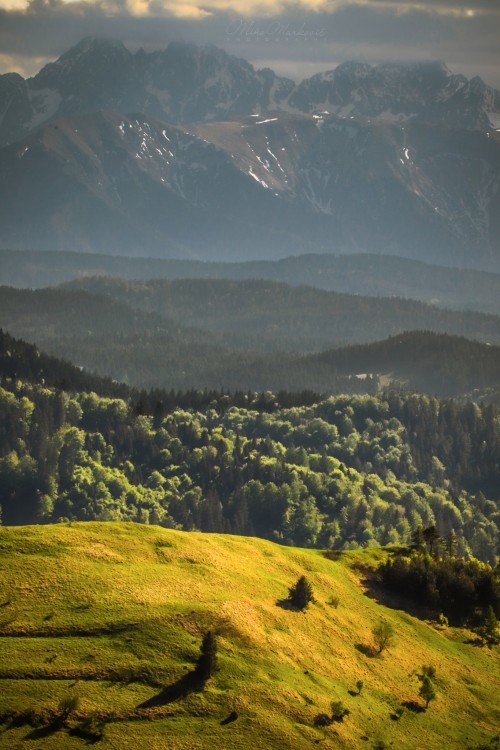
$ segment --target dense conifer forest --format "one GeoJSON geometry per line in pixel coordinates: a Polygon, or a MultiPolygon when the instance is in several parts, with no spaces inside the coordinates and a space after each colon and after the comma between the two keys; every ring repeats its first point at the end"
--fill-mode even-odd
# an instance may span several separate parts
{"type": "Polygon", "coordinates": [[[500,421],[497,407],[453,400],[439,400],[422,394],[340,395],[319,400],[314,393],[284,394],[252,394],[140,392],[86,375],[76,368],[45,359],[34,349],[3,335],[3,379],[0,394],[0,482],[4,524],[44,523],[65,520],[129,520],[181,529],[254,535],[288,544],[339,549],[407,543],[417,528],[437,525],[442,535],[455,532],[459,551],[493,563],[499,550],[499,501],[498,468],[500,421]]]}

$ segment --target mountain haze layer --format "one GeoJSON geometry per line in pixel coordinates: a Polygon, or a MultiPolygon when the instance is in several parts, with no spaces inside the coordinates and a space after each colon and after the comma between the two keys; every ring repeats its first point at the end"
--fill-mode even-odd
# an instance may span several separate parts
{"type": "Polygon", "coordinates": [[[0,324],[6,331],[35,343],[49,353],[64,358],[85,369],[139,388],[300,391],[307,389],[320,393],[374,393],[380,385],[394,385],[445,396],[470,394],[495,396],[499,387],[498,317],[436,310],[419,303],[400,300],[379,300],[322,292],[304,287],[296,289],[270,282],[184,281],[146,284],[104,280],[88,280],[91,293],[77,289],[19,290],[1,288],[0,324]],[[475,335],[487,344],[443,333],[420,332],[404,333],[411,325],[475,335]],[[353,347],[354,342],[376,341],[369,345],[353,347]],[[351,346],[337,348],[348,336],[351,346]],[[307,353],[334,348],[319,355],[307,353]],[[389,341],[377,340],[390,335],[389,341]]]}
{"type": "Polygon", "coordinates": [[[252,261],[236,263],[222,263],[168,259],[129,257],[74,252],[0,250],[0,283],[5,286],[38,288],[91,276],[108,276],[134,280],[203,278],[244,280],[249,279],[265,279],[283,282],[296,286],[305,284],[320,289],[361,295],[412,298],[444,308],[500,314],[500,274],[472,270],[448,268],[394,256],[369,254],[335,255],[312,254],[285,258],[278,261],[252,261]]]}

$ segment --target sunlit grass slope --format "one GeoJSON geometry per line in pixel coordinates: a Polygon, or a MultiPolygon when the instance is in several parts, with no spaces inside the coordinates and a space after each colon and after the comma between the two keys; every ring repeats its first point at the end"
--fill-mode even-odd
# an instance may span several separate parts
{"type": "Polygon", "coordinates": [[[468,633],[414,618],[401,610],[385,607],[367,594],[363,582],[367,568],[374,567],[387,553],[382,550],[345,553],[333,561],[318,551],[291,549],[256,539],[165,530],[158,527],[127,524],[82,523],[40,527],[0,528],[0,646],[1,748],[83,748],[90,739],[78,735],[78,729],[91,719],[105,729],[97,748],[174,750],[248,748],[372,748],[378,740],[399,749],[463,748],[487,739],[498,731],[500,715],[495,703],[500,687],[500,652],[467,644],[468,633]],[[217,633],[219,669],[202,690],[177,695],[163,688],[174,685],[195,667],[202,636],[209,628],[217,633]],[[438,696],[425,713],[406,709],[398,720],[396,711],[405,701],[421,703],[416,672],[426,663],[436,667],[438,696]],[[316,601],[303,613],[280,606],[291,584],[303,573],[311,581],[316,601]],[[382,618],[394,625],[396,644],[377,658],[367,654],[372,627],[382,618]],[[351,712],[342,722],[315,728],[314,716],[329,712],[332,700],[341,700],[351,712]],[[79,697],[79,704],[64,726],[48,725],[62,699],[79,697]],[[365,683],[361,695],[356,695],[356,681],[365,683]]]}

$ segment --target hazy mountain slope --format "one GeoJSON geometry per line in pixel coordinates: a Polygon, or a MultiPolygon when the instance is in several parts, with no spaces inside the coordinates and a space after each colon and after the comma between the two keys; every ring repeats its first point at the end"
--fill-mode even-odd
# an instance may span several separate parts
{"type": "Polygon", "coordinates": [[[369,254],[337,255],[313,255],[291,257],[276,261],[261,261],[234,263],[214,263],[148,258],[119,257],[75,252],[0,250],[0,283],[7,286],[37,288],[61,283],[82,277],[104,275],[130,279],[189,278],[268,279],[295,285],[307,285],[332,291],[373,296],[387,296],[417,299],[450,309],[472,310],[500,315],[500,274],[441,267],[399,257],[369,254]]]}
{"type": "Polygon", "coordinates": [[[4,328],[28,338],[54,338],[66,336],[83,337],[96,334],[104,337],[137,336],[148,334],[161,334],[167,337],[178,337],[183,339],[187,345],[191,343],[210,343],[210,334],[179,325],[177,321],[167,319],[162,313],[146,312],[131,308],[128,304],[104,295],[96,294],[83,290],[54,289],[24,290],[2,287],[0,297],[0,325],[4,328]]]}
{"type": "Polygon", "coordinates": [[[233,163],[231,155],[193,135],[158,121],[106,112],[70,119],[49,125],[24,141],[0,151],[0,241],[4,246],[48,249],[59,248],[106,251],[118,254],[142,253],[176,257],[190,256],[223,257],[276,257],[290,251],[309,251],[316,246],[306,235],[303,213],[286,200],[278,200],[247,174],[243,174],[233,163]]]}
{"type": "Polygon", "coordinates": [[[274,106],[295,88],[292,81],[278,77],[270,70],[256,72],[250,64],[213,46],[201,47],[181,42],[171,43],[166,49],[148,54],[142,50],[132,55],[119,41],[87,37],[65,53],[55,62],[47,65],[34,77],[25,81],[16,74],[0,75],[0,112],[6,110],[0,129],[0,145],[17,140],[48,119],[109,109],[124,113],[139,112],[174,123],[189,122],[245,114],[269,108],[271,89],[274,106]]]}
{"type": "Polygon", "coordinates": [[[449,265],[498,271],[500,263],[500,144],[495,126],[500,122],[500,94],[480,81],[451,74],[441,63],[367,65],[348,63],[296,85],[269,70],[255,71],[251,65],[216,48],[173,43],[163,52],[132,54],[119,42],[86,38],[28,81],[13,73],[0,78],[0,247],[57,249],[210,260],[269,260],[309,252],[369,252],[398,255],[449,265]]]}
{"type": "Polygon", "coordinates": [[[437,750],[445,743],[452,750],[485,741],[497,730],[499,716],[493,698],[500,679],[497,650],[477,649],[466,643],[468,631],[445,629],[401,611],[402,600],[392,599],[389,607],[366,595],[367,574],[388,553],[346,553],[333,562],[316,552],[286,548],[255,539],[185,533],[141,525],[93,523],[2,530],[1,565],[10,572],[4,586],[0,648],[3,657],[0,678],[4,694],[1,717],[19,713],[20,718],[0,734],[0,747],[9,748],[47,727],[47,711],[56,712],[59,701],[76,694],[81,700],[65,727],[41,740],[47,748],[67,749],[83,745],[68,729],[85,727],[85,719],[94,716],[94,727],[104,732],[99,747],[131,749],[139,746],[205,748],[305,749],[318,742],[325,748],[360,749],[381,740],[407,750],[420,746],[437,750]],[[203,634],[210,629],[217,633],[219,669],[201,691],[183,691],[186,673],[194,668],[203,634]],[[426,712],[417,713],[404,709],[400,720],[389,720],[403,702],[420,703],[416,674],[426,663],[436,667],[438,696],[426,712]],[[304,614],[279,606],[293,583],[304,573],[312,583],[316,600],[304,614]],[[372,628],[382,618],[394,627],[396,644],[377,659],[366,655],[372,628]],[[332,700],[341,700],[351,713],[342,721],[325,728],[313,727],[316,714],[329,712],[332,700]],[[357,679],[364,681],[363,694],[355,696],[357,679]],[[29,718],[42,720],[38,730],[28,725],[29,718]],[[337,596],[338,608],[328,603],[337,596]]]}
{"type": "Polygon", "coordinates": [[[397,254],[446,265],[496,267],[499,259],[500,143],[493,134],[432,127],[421,123],[391,124],[358,117],[338,117],[325,114],[303,117],[272,113],[268,118],[249,118],[238,127],[233,123],[207,123],[191,128],[203,138],[229,151],[242,172],[252,174],[262,186],[314,214],[315,220],[306,225],[310,236],[327,242],[328,231],[334,236],[329,248],[397,254]]]}
{"type": "Polygon", "coordinates": [[[489,87],[478,77],[468,80],[463,75],[453,75],[442,62],[430,61],[411,64],[386,63],[374,66],[355,62],[342,63],[333,70],[317,74],[299,84],[289,97],[288,104],[304,111],[324,110],[343,115],[359,115],[391,121],[405,121],[414,120],[457,128],[484,129],[497,126],[497,114],[500,109],[500,93],[489,87]]]}
{"type": "Polygon", "coordinates": [[[41,249],[63,249],[223,260],[273,259],[306,252],[364,251],[397,254],[444,264],[494,269],[500,266],[500,144],[495,137],[476,131],[450,131],[419,124],[397,125],[323,115],[276,114],[262,119],[250,117],[228,122],[176,128],[156,120],[108,112],[71,118],[47,125],[23,141],[0,150],[0,245],[41,249]]]}
{"type": "Polygon", "coordinates": [[[330,344],[366,342],[411,329],[422,329],[465,336],[492,343],[500,343],[500,321],[498,317],[476,313],[442,310],[410,300],[363,297],[330,292],[302,286],[294,287],[277,282],[252,280],[240,281],[193,279],[169,281],[130,282],[108,278],[88,278],[69,283],[63,289],[84,289],[97,294],[109,295],[124,303],[145,311],[159,313],[182,324],[207,329],[214,333],[229,334],[240,337],[240,346],[245,349],[245,337],[249,336],[253,347],[310,351],[330,344]]]}

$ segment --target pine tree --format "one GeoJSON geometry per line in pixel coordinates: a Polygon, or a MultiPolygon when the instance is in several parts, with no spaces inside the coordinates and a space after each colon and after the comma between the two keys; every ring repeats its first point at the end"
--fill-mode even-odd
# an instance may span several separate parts
{"type": "Polygon", "coordinates": [[[458,557],[458,542],[457,537],[455,532],[452,528],[448,534],[447,533],[445,544],[447,555],[450,557],[458,557]]]}
{"type": "Polygon", "coordinates": [[[425,542],[423,531],[423,528],[420,524],[411,535],[412,546],[419,551],[420,551],[424,548],[425,542]]]}
{"type": "Polygon", "coordinates": [[[212,631],[209,631],[204,635],[200,649],[200,655],[197,662],[195,671],[197,676],[204,682],[208,680],[213,674],[217,668],[217,647],[216,638],[212,631]]]}
{"type": "Polygon", "coordinates": [[[498,622],[493,607],[489,605],[482,629],[481,630],[481,634],[490,645],[497,644],[500,640],[498,628],[498,622]]]}
{"type": "Polygon", "coordinates": [[[304,610],[308,605],[308,604],[314,600],[312,586],[305,576],[301,576],[293,586],[289,590],[289,599],[293,606],[300,610],[304,610]]]}

